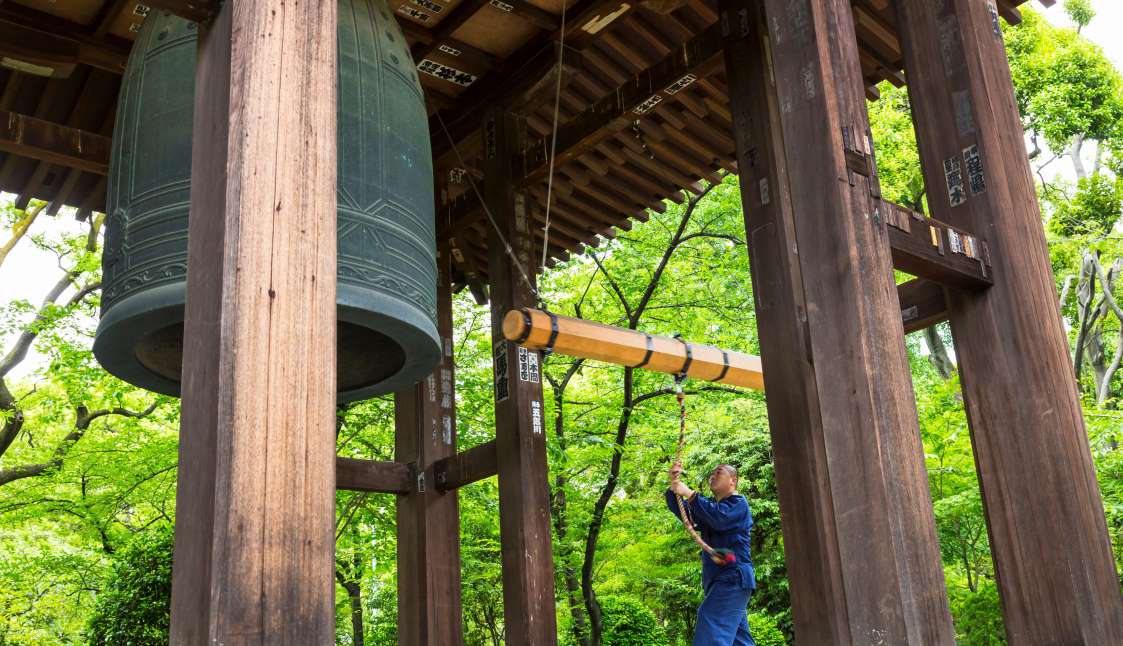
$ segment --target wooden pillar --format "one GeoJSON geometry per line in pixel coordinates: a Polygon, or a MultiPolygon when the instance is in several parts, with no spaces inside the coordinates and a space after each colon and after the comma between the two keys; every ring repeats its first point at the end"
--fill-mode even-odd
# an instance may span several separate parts
{"type": "Polygon", "coordinates": [[[461,602],[458,500],[456,490],[442,492],[437,486],[433,465],[435,461],[456,455],[452,303],[447,253],[439,259],[437,299],[438,330],[443,348],[441,362],[428,378],[413,388],[395,394],[396,433],[395,460],[411,465],[411,493],[397,497],[398,612],[398,642],[400,646],[425,646],[433,644],[456,646],[463,643],[461,602]]]}
{"type": "Polygon", "coordinates": [[[989,241],[995,286],[979,293],[949,293],[950,317],[1008,637],[1011,644],[1123,644],[1123,604],[1064,333],[1038,205],[995,6],[981,0],[896,0],[913,114],[932,216],[972,230],[989,241]]]}
{"type": "Polygon", "coordinates": [[[213,25],[201,26],[196,85],[180,456],[170,638],[173,644],[324,644],[334,640],[335,331],[336,215],[336,15],[312,3],[228,0],[213,25]]]}
{"type": "Polygon", "coordinates": [[[502,320],[509,309],[536,305],[529,282],[534,280],[535,268],[532,232],[526,195],[517,190],[511,169],[522,140],[525,122],[508,113],[494,110],[485,120],[483,131],[485,151],[485,200],[500,232],[488,223],[488,262],[491,299],[493,356],[495,362],[496,434],[505,626],[507,643],[543,646],[557,643],[554,595],[554,574],[547,480],[547,466],[539,356],[503,339],[502,320]],[[517,258],[517,263],[507,251],[507,244],[517,258]]]}
{"type": "Polygon", "coordinates": [[[727,40],[726,59],[747,233],[795,629],[799,644],[952,644],[954,638],[934,524],[886,230],[867,151],[867,113],[849,0],[722,0],[721,19],[727,40]],[[857,157],[865,163],[848,168],[847,157],[857,157]]]}

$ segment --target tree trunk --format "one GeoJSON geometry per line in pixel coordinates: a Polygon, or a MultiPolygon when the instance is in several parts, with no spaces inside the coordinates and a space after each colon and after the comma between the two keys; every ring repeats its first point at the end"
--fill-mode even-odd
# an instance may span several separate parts
{"type": "MultiPolygon", "coordinates": [[[[559,557],[566,591],[566,598],[573,624],[573,631],[580,646],[590,646],[591,641],[586,623],[585,609],[582,603],[581,588],[573,562],[573,551],[568,539],[568,513],[566,493],[568,478],[564,469],[558,469],[554,484],[551,510],[560,551],[559,557]]],[[[567,447],[565,424],[564,394],[568,384],[583,362],[578,360],[567,371],[565,375],[560,381],[547,377],[552,388],[555,408],[555,435],[560,453],[565,454],[567,447]]]]}
{"type": "Polygon", "coordinates": [[[595,504],[586,539],[584,561],[581,574],[581,586],[586,608],[590,621],[590,646],[600,646],[603,627],[603,619],[598,601],[592,586],[592,580],[596,550],[605,510],[614,493],[621,465],[624,447],[630,422],[630,416],[633,404],[633,369],[625,367],[622,410],[614,442],[614,450],[608,477],[595,504]]]}
{"type": "Polygon", "coordinates": [[[350,581],[343,586],[347,592],[350,600],[353,641],[352,642],[353,646],[364,646],[364,630],[363,611],[361,595],[361,587],[359,583],[354,581],[350,581]]]}
{"type": "Polygon", "coordinates": [[[946,346],[939,334],[936,326],[932,326],[925,329],[925,339],[929,352],[929,361],[945,381],[950,379],[955,371],[955,365],[950,358],[946,346]]]}
{"type": "Polygon", "coordinates": [[[1095,299],[1096,283],[1095,258],[1090,254],[1086,254],[1083,263],[1081,274],[1081,282],[1078,286],[1078,301],[1081,306],[1081,312],[1078,324],[1078,331],[1073,354],[1074,372],[1078,387],[1081,375],[1084,353],[1084,346],[1087,334],[1092,324],[1091,317],[1093,310],[1093,303],[1095,299]]]}
{"type": "Polygon", "coordinates": [[[1083,135],[1079,135],[1074,136],[1066,153],[1070,156],[1075,173],[1079,179],[1083,179],[1087,177],[1087,172],[1081,157],[1081,153],[1084,141],[1083,135]]]}

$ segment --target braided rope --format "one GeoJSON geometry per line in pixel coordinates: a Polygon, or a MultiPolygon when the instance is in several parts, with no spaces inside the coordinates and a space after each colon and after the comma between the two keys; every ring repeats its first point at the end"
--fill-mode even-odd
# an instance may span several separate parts
{"type": "MultiPolygon", "coordinates": [[[[680,512],[680,517],[689,534],[706,554],[717,562],[724,562],[723,558],[709,545],[703,540],[696,530],[684,504],[682,496],[674,495],[680,512]]],[[[675,380],[675,393],[679,408],[679,433],[674,462],[673,464],[680,464],[685,442],[686,417],[685,394],[682,388],[680,377],[675,380]]]]}

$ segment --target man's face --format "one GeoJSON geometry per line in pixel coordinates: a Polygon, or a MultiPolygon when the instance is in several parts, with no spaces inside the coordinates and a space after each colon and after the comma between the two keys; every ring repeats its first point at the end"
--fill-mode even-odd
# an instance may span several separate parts
{"type": "Polygon", "coordinates": [[[723,466],[716,467],[709,477],[709,486],[714,495],[719,498],[729,495],[735,490],[736,484],[736,480],[728,470],[723,466]]]}

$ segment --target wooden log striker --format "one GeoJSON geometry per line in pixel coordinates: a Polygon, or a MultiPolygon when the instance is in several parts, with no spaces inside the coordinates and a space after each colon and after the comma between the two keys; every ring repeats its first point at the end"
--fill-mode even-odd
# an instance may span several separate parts
{"type": "Polygon", "coordinates": [[[760,357],[722,350],[711,346],[689,343],[672,337],[651,335],[641,332],[554,314],[533,307],[509,310],[504,318],[502,327],[505,338],[531,350],[550,350],[566,355],[672,374],[681,374],[698,379],[759,390],[765,389],[760,357]]]}

